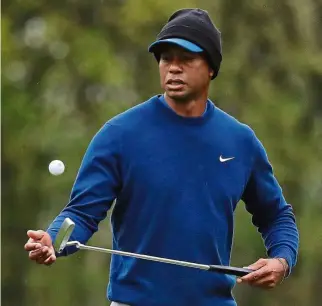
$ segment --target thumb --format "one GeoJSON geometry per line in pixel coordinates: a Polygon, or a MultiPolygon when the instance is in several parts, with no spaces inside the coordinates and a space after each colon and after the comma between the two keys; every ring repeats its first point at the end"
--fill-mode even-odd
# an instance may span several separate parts
{"type": "Polygon", "coordinates": [[[248,268],[253,270],[257,270],[261,268],[266,265],[267,261],[266,259],[262,259],[262,258],[258,260],[254,263],[246,267],[243,268],[248,268]]]}
{"type": "Polygon", "coordinates": [[[43,237],[45,233],[44,231],[40,230],[34,231],[36,230],[28,230],[27,233],[28,237],[33,239],[36,240],[41,240],[43,237]]]}

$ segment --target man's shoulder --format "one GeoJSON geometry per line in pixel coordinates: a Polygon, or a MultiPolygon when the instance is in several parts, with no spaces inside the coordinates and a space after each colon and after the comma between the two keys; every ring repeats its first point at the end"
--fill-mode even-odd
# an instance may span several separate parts
{"type": "Polygon", "coordinates": [[[252,158],[258,154],[258,152],[262,152],[264,148],[258,138],[254,130],[250,125],[245,123],[238,119],[234,116],[217,107],[217,112],[220,119],[221,125],[221,129],[226,137],[242,148],[247,152],[247,155],[252,156],[252,158]]]}
{"type": "Polygon", "coordinates": [[[108,140],[109,143],[117,142],[121,139],[124,139],[124,135],[131,135],[135,134],[140,133],[142,129],[146,128],[145,122],[149,115],[153,114],[154,99],[158,96],[154,96],[147,100],[139,103],[133,106],[122,112],[104,122],[104,123],[95,134],[93,138],[94,141],[104,143],[108,140]]]}
{"type": "Polygon", "coordinates": [[[107,121],[108,124],[116,126],[121,126],[125,127],[128,126],[132,126],[132,128],[136,124],[145,120],[146,120],[146,116],[148,116],[152,114],[153,108],[154,103],[152,102],[158,97],[154,96],[144,101],[142,101],[122,112],[113,117],[107,121]]]}
{"type": "Polygon", "coordinates": [[[234,133],[241,134],[248,137],[253,137],[254,135],[254,131],[249,125],[244,122],[243,122],[236,117],[230,114],[217,106],[216,107],[217,111],[217,115],[220,119],[220,123],[222,127],[234,133]]]}

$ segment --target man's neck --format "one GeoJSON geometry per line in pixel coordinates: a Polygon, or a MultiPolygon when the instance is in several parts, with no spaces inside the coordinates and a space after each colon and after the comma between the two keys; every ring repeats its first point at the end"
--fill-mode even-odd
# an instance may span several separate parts
{"type": "Polygon", "coordinates": [[[165,94],[164,93],[164,97],[168,105],[179,115],[185,117],[199,117],[203,115],[206,109],[207,103],[207,97],[200,97],[186,102],[178,101],[172,99],[165,94]]]}

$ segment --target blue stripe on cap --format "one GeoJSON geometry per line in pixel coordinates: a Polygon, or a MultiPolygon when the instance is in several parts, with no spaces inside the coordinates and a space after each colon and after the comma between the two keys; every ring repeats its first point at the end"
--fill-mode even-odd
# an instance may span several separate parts
{"type": "Polygon", "coordinates": [[[149,46],[149,52],[153,52],[153,49],[160,44],[169,43],[175,44],[184,48],[192,52],[201,52],[204,50],[200,48],[200,47],[193,43],[187,40],[179,38],[167,38],[169,39],[165,39],[159,40],[153,43],[149,46]]]}

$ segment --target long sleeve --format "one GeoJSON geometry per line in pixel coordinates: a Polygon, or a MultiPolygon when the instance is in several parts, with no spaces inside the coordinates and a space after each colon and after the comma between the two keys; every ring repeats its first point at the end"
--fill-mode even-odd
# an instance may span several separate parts
{"type": "MultiPolygon", "coordinates": [[[[86,151],[76,178],[71,193],[69,202],[52,223],[47,230],[54,242],[58,231],[62,223],[67,216],[75,222],[75,228],[70,239],[79,241],[85,244],[98,229],[98,225],[106,216],[121,187],[120,163],[119,161],[121,153],[120,144],[120,138],[115,127],[107,123],[100,130],[93,138],[86,151]]],[[[77,249],[74,247],[67,247],[59,256],[65,256],[74,253],[77,249]]]]}
{"type": "Polygon", "coordinates": [[[255,153],[253,166],[249,180],[242,198],[246,206],[247,211],[252,214],[252,222],[258,229],[262,236],[269,257],[274,258],[279,257],[287,260],[289,267],[289,275],[297,260],[299,240],[299,235],[292,206],[286,202],[281,189],[274,175],[273,170],[263,146],[254,134],[255,148],[255,153]]]}

